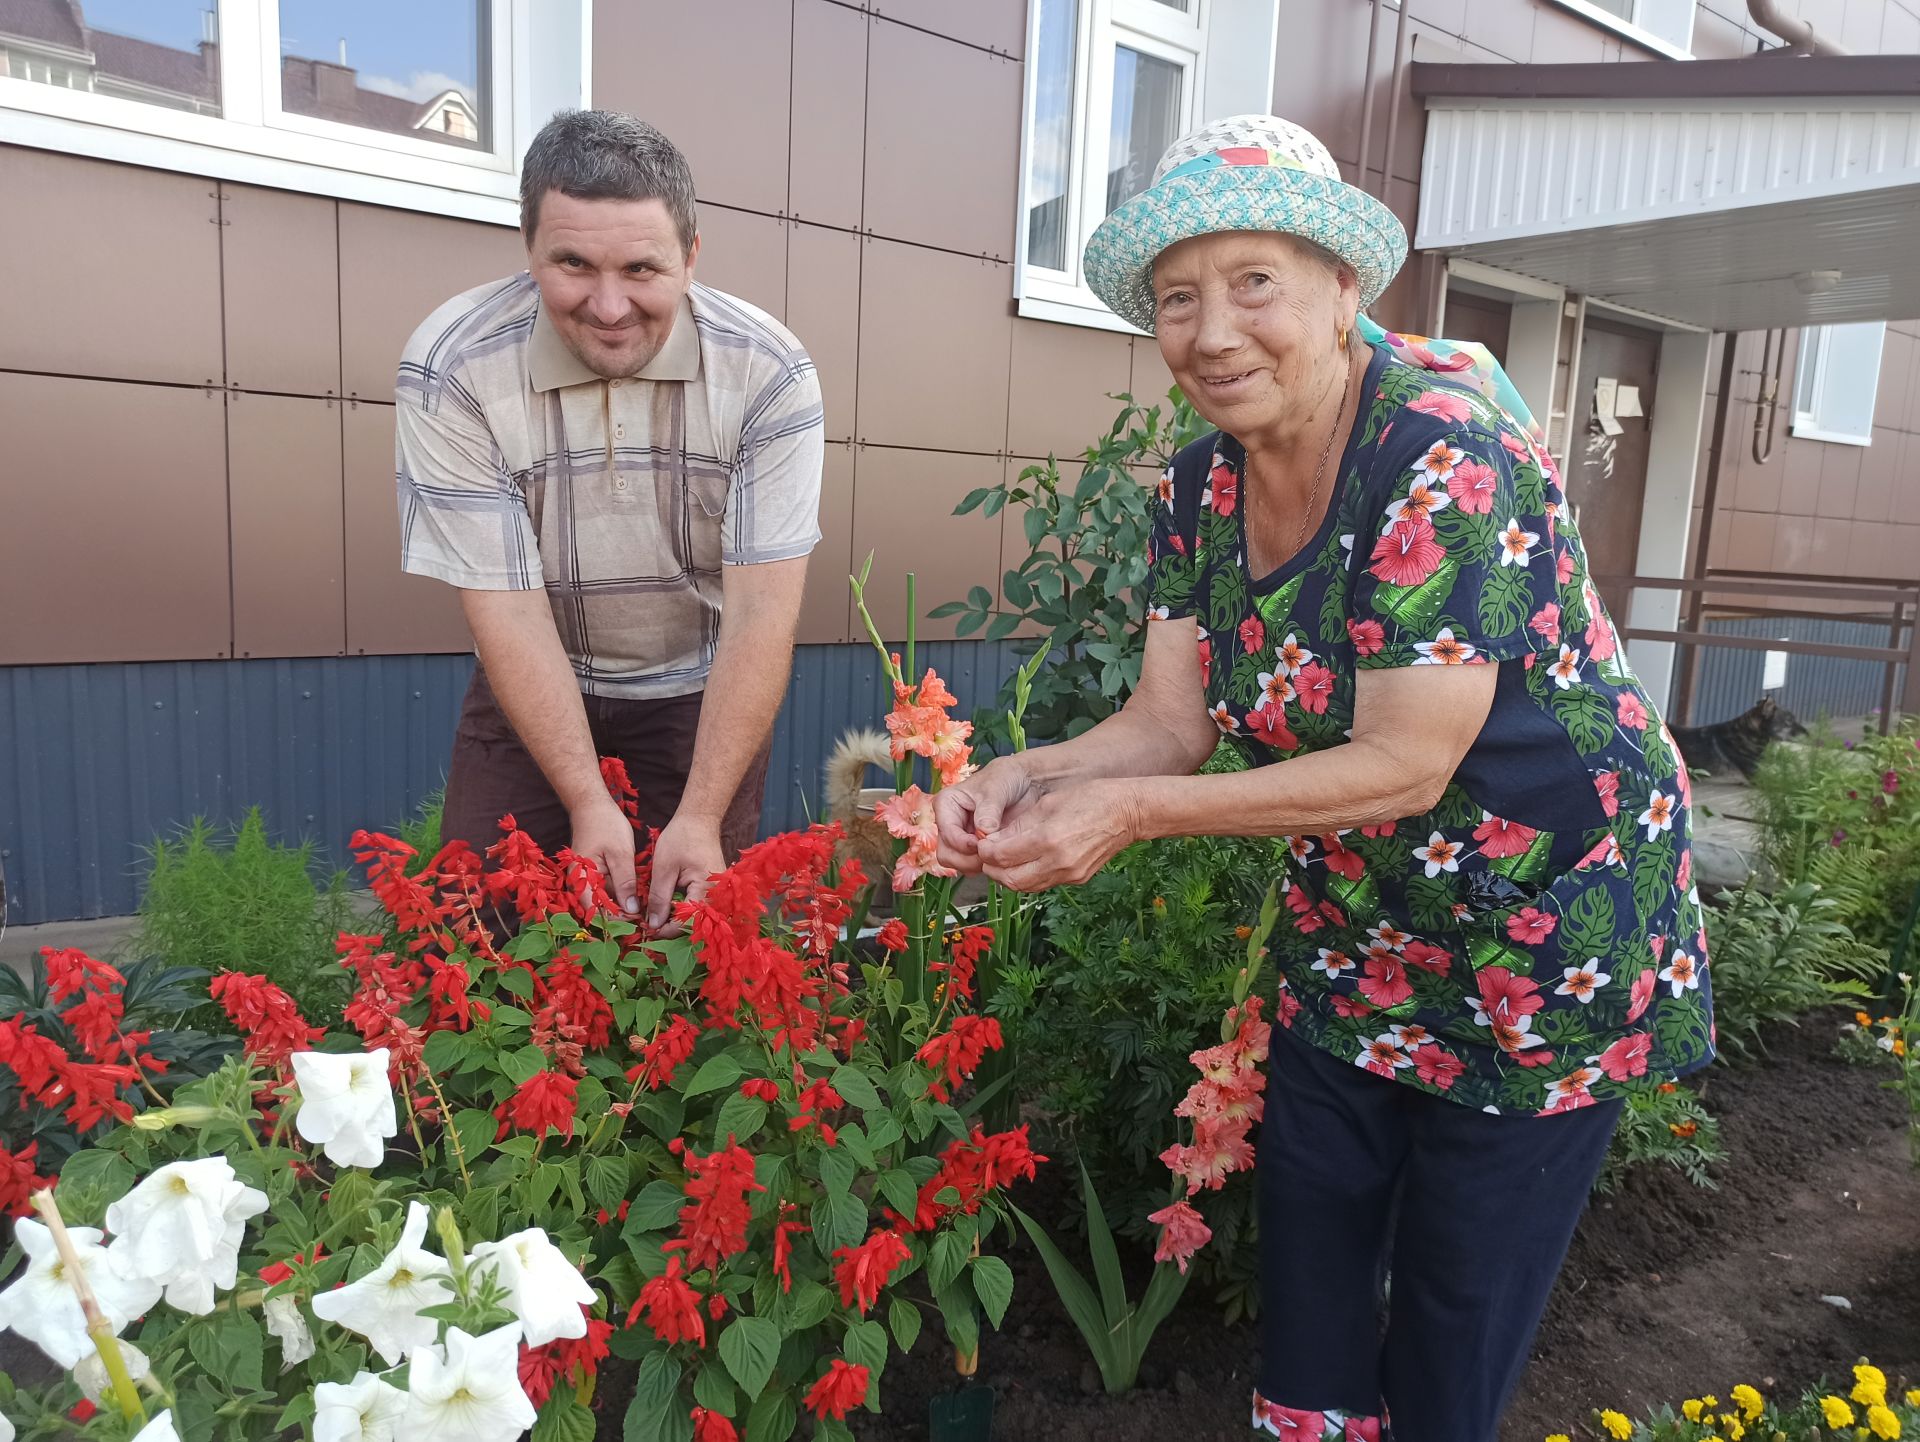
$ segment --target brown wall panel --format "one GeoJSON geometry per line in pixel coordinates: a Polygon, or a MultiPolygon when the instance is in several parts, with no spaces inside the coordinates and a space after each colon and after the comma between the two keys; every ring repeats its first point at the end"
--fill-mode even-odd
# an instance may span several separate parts
{"type": "Polygon", "coordinates": [[[219,228],[214,182],[204,179],[0,145],[0,272],[9,279],[0,288],[0,368],[188,384],[221,383],[219,228]]]}
{"type": "Polygon", "coordinates": [[[407,338],[441,303],[488,281],[502,279],[526,267],[526,252],[517,229],[346,203],[339,204],[340,308],[343,385],[347,396],[392,402],[395,372],[407,338]]]}
{"type": "Polygon", "coordinates": [[[303,397],[234,394],[227,405],[228,464],[233,578],[234,646],[239,656],[306,656],[342,654],[345,650],[341,403],[303,397]]]}
{"type": "Polygon", "coordinates": [[[0,538],[0,664],[39,664],[225,657],[231,642],[223,395],[208,390],[0,373],[0,435],[7,436],[5,523],[0,538]]]}
{"type": "Polygon", "coordinates": [[[1135,336],[1132,340],[1132,360],[1130,390],[1136,401],[1144,405],[1166,405],[1168,392],[1175,386],[1174,378],[1162,358],[1157,341],[1151,336],[1135,336]]]}
{"type": "Polygon", "coordinates": [[[698,207],[701,245],[695,268],[699,281],[737,296],[783,321],[786,315],[787,225],[778,219],[709,204],[698,207]]]}
{"type": "MultiPolygon", "coordinates": [[[[1360,72],[1367,51],[1368,4],[1286,4],[1283,16],[1283,41],[1276,51],[1273,110],[1307,128],[1327,146],[1336,159],[1357,163],[1361,125],[1361,81],[1339,82],[1332,78],[1360,72]]],[[[1384,69],[1390,73],[1394,28],[1398,16],[1389,11],[1381,16],[1379,47],[1386,52],[1384,69]]],[[[1376,159],[1384,142],[1385,100],[1382,96],[1372,139],[1376,159]]],[[[1384,78],[1379,88],[1384,93],[1387,87],[1384,78]]]]}
{"type": "Polygon", "coordinates": [[[222,183],[224,310],[228,380],[240,388],[315,396],[338,394],[340,385],[339,268],[335,201],[321,197],[222,183]]]}
{"type": "Polygon", "coordinates": [[[978,511],[956,518],[951,511],[969,491],[999,482],[1006,463],[999,458],[863,446],[857,451],[853,556],[856,569],[871,551],[875,555],[867,589],[868,607],[887,641],[904,637],[906,573],[915,573],[921,638],[952,638],[954,621],[925,619],[928,609],[963,596],[976,584],[998,592],[1002,515],[987,518],[978,511]]]}
{"type": "Polygon", "coordinates": [[[854,510],[855,456],[852,444],[835,442],[826,447],[819,523],[823,538],[810,557],[805,591],[798,624],[797,640],[802,644],[843,642],[852,638],[849,575],[853,573],[852,540],[854,510]]]}
{"type": "Polygon", "coordinates": [[[858,428],[863,441],[987,453],[1003,450],[1006,437],[1012,282],[1007,266],[869,238],[863,245],[858,428]]]}
{"type": "Polygon", "coordinates": [[[1018,58],[1024,51],[1027,24],[1025,0],[965,0],[965,4],[947,0],[870,0],[871,8],[878,14],[958,41],[995,50],[1018,58]]]}
{"type": "Polygon", "coordinates": [[[788,325],[814,360],[820,376],[825,412],[826,437],[830,440],[849,440],[855,437],[855,400],[860,328],[861,240],[857,235],[801,224],[788,232],[788,325]]]}
{"type": "Polygon", "coordinates": [[[688,158],[700,199],[776,215],[786,209],[792,17],[792,0],[627,0],[594,8],[593,95],[596,106],[634,113],[658,126],[688,158]]]}
{"type": "Polygon", "coordinates": [[[472,645],[454,588],[435,579],[407,574],[400,569],[398,509],[396,504],[394,406],[361,403],[348,406],[343,417],[346,610],[346,646],[351,654],[397,654],[469,651],[472,645]]]}
{"type": "Polygon", "coordinates": [[[1532,63],[1549,64],[1574,63],[1597,63],[1606,60],[1609,43],[1618,43],[1611,32],[1581,17],[1547,4],[1535,5],[1533,36],[1529,58],[1532,63]]]}
{"type": "Polygon", "coordinates": [[[789,209],[796,218],[819,224],[856,229],[862,222],[864,147],[869,33],[874,24],[867,16],[826,0],[795,0],[791,152],[789,159],[789,209]]]}
{"type": "Polygon", "coordinates": [[[1130,386],[1131,348],[1129,337],[1122,333],[1016,318],[1013,327],[1007,448],[1015,455],[1076,457],[1108,429],[1122,404],[1109,396],[1125,392],[1130,386]]]}
{"type": "Polygon", "coordinates": [[[1022,69],[1018,63],[898,25],[879,24],[870,36],[866,146],[865,227],[878,235],[1011,260],[1014,235],[1022,103],[1022,69]],[[964,123],[930,123],[930,117],[964,118],[964,123]]]}

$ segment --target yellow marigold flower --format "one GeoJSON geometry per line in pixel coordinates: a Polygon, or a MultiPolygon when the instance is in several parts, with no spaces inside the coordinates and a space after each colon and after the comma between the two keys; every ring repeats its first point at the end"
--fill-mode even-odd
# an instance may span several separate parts
{"type": "Polygon", "coordinates": [[[1861,1027],[1865,1028],[1872,1026],[1872,1018],[1867,1012],[1863,1011],[1855,1012],[1855,1022],[1861,1027]]]}
{"type": "Polygon", "coordinates": [[[1602,1410],[1599,1415],[1599,1424],[1617,1442],[1627,1442],[1633,1432],[1633,1426],[1629,1419],[1620,1412],[1612,1410],[1602,1410]]]}
{"type": "Polygon", "coordinates": [[[1544,1440],[1544,1442],[1571,1442],[1571,1438],[1566,1434],[1550,1434],[1544,1440]]]}
{"type": "Polygon", "coordinates": [[[1907,1049],[1905,1041],[1896,1036],[1892,1042],[1891,1049],[1893,1055],[1902,1058],[1906,1056],[1907,1049]]]}
{"type": "Polygon", "coordinates": [[[1716,1396],[1709,1394],[1702,1397],[1702,1406],[1709,1410],[1719,1407],[1719,1402],[1716,1396]]]}
{"type": "Polygon", "coordinates": [[[1821,1399],[1820,1404],[1827,1426],[1835,1431],[1853,1424],[1855,1419],[1853,1411],[1847,1402],[1836,1396],[1830,1395],[1821,1399]]]}
{"type": "Polygon", "coordinates": [[[1905,1401],[1909,1407],[1913,1407],[1920,1408],[1920,1388],[1910,1389],[1905,1393],[1905,1401]]]}
{"type": "Polygon", "coordinates": [[[1889,1442],[1900,1437],[1902,1429],[1899,1418],[1885,1405],[1877,1404],[1870,1406],[1867,1415],[1868,1428],[1876,1438],[1885,1439],[1889,1442]]]}
{"type": "Polygon", "coordinates": [[[1736,1413],[1721,1413],[1719,1420],[1720,1427],[1725,1430],[1732,1442],[1742,1442],[1745,1430],[1745,1425],[1736,1413]]]}
{"type": "Polygon", "coordinates": [[[1868,1407],[1885,1405],[1887,1380],[1883,1371],[1869,1364],[1861,1363],[1852,1368],[1856,1383],[1851,1395],[1851,1401],[1868,1407]]]}
{"type": "Polygon", "coordinates": [[[1692,1422],[1700,1422],[1704,1408],[1703,1402],[1698,1399],[1689,1399],[1683,1402],[1681,1410],[1686,1419],[1692,1422]]]}
{"type": "Polygon", "coordinates": [[[1747,1384],[1740,1384],[1732,1389],[1730,1394],[1732,1402],[1740,1408],[1742,1414],[1747,1421],[1757,1420],[1764,1409],[1764,1399],[1757,1389],[1747,1384]]]}

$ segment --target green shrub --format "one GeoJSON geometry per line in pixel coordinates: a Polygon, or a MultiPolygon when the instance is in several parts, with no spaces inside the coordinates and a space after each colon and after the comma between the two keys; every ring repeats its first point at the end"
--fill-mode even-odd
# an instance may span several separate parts
{"type": "Polygon", "coordinates": [[[1679,1171],[1698,1187],[1715,1188],[1708,1168],[1725,1160],[1718,1124],[1689,1088],[1666,1082],[1655,1089],[1636,1092],[1629,1096],[1596,1187],[1603,1194],[1615,1193],[1633,1168],[1643,1166],[1669,1166],[1679,1171]]]}
{"type": "Polygon", "coordinates": [[[1841,905],[1812,881],[1798,881],[1771,896],[1750,878],[1742,887],[1722,892],[1707,914],[1711,979],[1719,1048],[1731,1059],[1746,1059],[1765,1051],[1761,1030],[1776,1023],[1791,1023],[1820,1008],[1867,998],[1886,967],[1886,954],[1859,941],[1841,917],[1841,905]]]}
{"type": "Polygon", "coordinates": [[[346,873],[337,871],[317,885],[311,842],[289,847],[269,840],[259,808],[252,808],[232,835],[221,837],[204,818],[195,818],[175,840],[157,839],[148,850],[150,868],[140,907],[140,925],[132,946],[139,954],[157,957],[170,966],[191,966],[215,975],[225,969],[264,975],[296,998],[307,1015],[325,1014],[346,998],[348,976],[337,963],[333,940],[353,923],[346,873]]]}

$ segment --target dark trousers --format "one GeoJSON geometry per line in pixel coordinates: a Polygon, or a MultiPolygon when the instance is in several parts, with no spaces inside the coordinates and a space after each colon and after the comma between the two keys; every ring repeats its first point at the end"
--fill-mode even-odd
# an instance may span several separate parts
{"type": "MultiPolygon", "coordinates": [[[[482,668],[476,664],[457,726],[446,789],[441,841],[463,840],[481,854],[500,839],[499,820],[508,813],[548,854],[570,843],[570,822],[566,809],[503,712],[482,668]]],[[[639,818],[644,827],[663,828],[678,808],[689,774],[703,696],[697,694],[652,700],[582,697],[596,753],[621,758],[638,793],[639,818]]],[[[768,759],[765,746],[751,764],[721,823],[721,842],[729,863],[757,838],[768,759]]]]}
{"type": "Polygon", "coordinates": [[[1490,1115],[1376,1076],[1274,1028],[1267,1105],[1258,1148],[1259,1241],[1262,1276],[1262,1396],[1287,1408],[1390,1417],[1392,1442],[1495,1442],[1499,1417],[1527,1360],[1533,1336],[1622,1108],[1617,1100],[1550,1117],[1490,1115]],[[1379,1322],[1382,1271],[1390,1276],[1384,1336],[1379,1322]]]}

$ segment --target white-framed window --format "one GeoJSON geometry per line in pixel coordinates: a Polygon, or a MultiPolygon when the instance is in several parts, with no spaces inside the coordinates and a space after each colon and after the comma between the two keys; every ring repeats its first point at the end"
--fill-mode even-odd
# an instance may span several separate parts
{"type": "Polygon", "coordinates": [[[1674,59],[1692,59],[1691,44],[1696,0],[1552,0],[1559,5],[1620,34],[1645,48],[1674,59]]]}
{"type": "Polygon", "coordinates": [[[1172,141],[1210,118],[1270,109],[1277,0],[1030,0],[1016,287],[1021,315],[1130,330],[1094,296],[1081,275],[1081,252],[1094,229],[1114,208],[1146,188],[1161,154],[1172,141]]]}
{"type": "Polygon", "coordinates": [[[516,218],[517,165],[536,128],[557,108],[588,104],[591,0],[165,0],[19,0],[0,8],[0,140],[204,175],[508,223],[516,218]]]}
{"type": "Polygon", "coordinates": [[[1886,327],[1882,321],[1805,328],[1802,332],[1795,379],[1792,433],[1798,437],[1862,446],[1871,444],[1877,392],[1886,327]]]}

